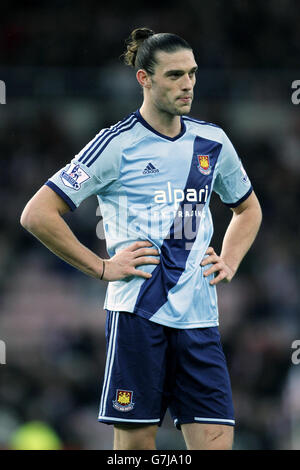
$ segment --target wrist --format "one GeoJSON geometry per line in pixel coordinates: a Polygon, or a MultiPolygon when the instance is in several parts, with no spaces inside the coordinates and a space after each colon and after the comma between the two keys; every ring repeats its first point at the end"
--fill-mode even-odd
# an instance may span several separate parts
{"type": "Polygon", "coordinates": [[[235,273],[236,274],[238,267],[239,266],[231,262],[229,262],[225,260],[225,263],[228,268],[229,269],[231,273],[231,277],[234,277],[235,273]]]}
{"type": "Polygon", "coordinates": [[[232,275],[233,277],[238,269],[239,265],[238,261],[231,258],[225,256],[221,254],[220,257],[222,258],[226,265],[232,273],[232,275]]]}

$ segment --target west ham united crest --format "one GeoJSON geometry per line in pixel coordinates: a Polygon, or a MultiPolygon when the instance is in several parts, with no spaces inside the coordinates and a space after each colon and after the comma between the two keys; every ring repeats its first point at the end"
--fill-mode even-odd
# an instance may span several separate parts
{"type": "Polygon", "coordinates": [[[119,411],[124,412],[132,410],[135,404],[132,402],[133,396],[133,392],[131,391],[118,389],[116,392],[116,398],[114,402],[113,400],[113,407],[119,411]]]}
{"type": "Polygon", "coordinates": [[[209,155],[197,155],[198,161],[198,168],[201,173],[205,175],[209,175],[211,172],[210,160],[209,155]]]}

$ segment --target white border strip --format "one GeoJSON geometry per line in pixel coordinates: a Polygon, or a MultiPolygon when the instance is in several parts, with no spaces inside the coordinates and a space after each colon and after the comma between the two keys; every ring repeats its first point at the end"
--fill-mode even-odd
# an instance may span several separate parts
{"type": "Polygon", "coordinates": [[[103,420],[115,421],[130,422],[139,422],[144,423],[149,422],[158,422],[160,421],[159,417],[158,419],[132,419],[118,418],[102,416],[100,416],[99,415],[98,420],[104,419],[103,420]]]}
{"type": "Polygon", "coordinates": [[[108,352],[107,357],[103,386],[102,394],[100,404],[99,415],[105,415],[105,411],[108,391],[109,389],[109,384],[111,376],[112,367],[114,359],[115,348],[117,327],[119,315],[119,312],[113,312],[113,315],[110,335],[108,352]]]}
{"type": "Polygon", "coordinates": [[[197,421],[217,421],[221,423],[221,422],[226,423],[235,424],[235,420],[228,419],[212,418],[203,418],[195,417],[193,418],[197,421]]]}

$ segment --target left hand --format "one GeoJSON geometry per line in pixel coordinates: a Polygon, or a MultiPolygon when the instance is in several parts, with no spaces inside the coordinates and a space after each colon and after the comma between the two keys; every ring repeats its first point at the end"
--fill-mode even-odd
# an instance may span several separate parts
{"type": "Polygon", "coordinates": [[[202,260],[201,266],[205,266],[209,264],[214,264],[207,270],[202,274],[206,277],[213,273],[218,273],[214,279],[210,281],[210,285],[215,285],[222,281],[225,282],[230,282],[232,279],[235,273],[233,269],[229,267],[226,263],[221,257],[217,255],[212,247],[209,247],[206,252],[207,257],[202,260]]]}

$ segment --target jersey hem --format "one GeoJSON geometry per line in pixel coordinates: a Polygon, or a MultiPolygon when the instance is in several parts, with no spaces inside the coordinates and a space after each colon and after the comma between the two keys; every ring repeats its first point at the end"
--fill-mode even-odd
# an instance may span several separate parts
{"type": "Polygon", "coordinates": [[[207,321],[201,322],[192,322],[188,323],[188,322],[177,323],[165,321],[164,322],[155,320],[150,318],[149,319],[149,320],[159,324],[173,328],[182,329],[204,328],[211,327],[219,326],[219,325],[218,321],[214,321],[208,322],[207,321]]]}
{"type": "Polygon", "coordinates": [[[183,329],[202,328],[219,326],[219,321],[217,320],[206,321],[188,322],[174,322],[166,320],[155,319],[151,318],[153,314],[140,309],[133,311],[132,307],[129,307],[125,305],[115,305],[113,306],[105,305],[103,309],[113,311],[126,312],[131,313],[148,320],[168,327],[179,329],[183,329]]]}

